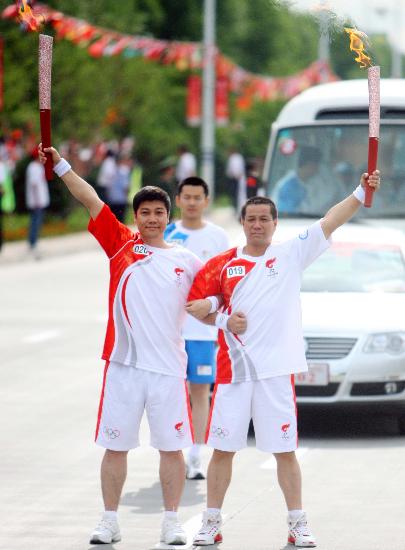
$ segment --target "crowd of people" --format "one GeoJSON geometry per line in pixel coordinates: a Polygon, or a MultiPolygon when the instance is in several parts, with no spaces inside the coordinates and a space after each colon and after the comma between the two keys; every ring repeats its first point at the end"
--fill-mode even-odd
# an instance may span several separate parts
{"type": "MultiPolygon", "coordinates": [[[[119,221],[124,222],[133,196],[145,184],[142,167],[136,158],[134,137],[127,137],[121,140],[101,141],[89,146],[85,146],[73,141],[62,143],[60,149],[64,157],[69,160],[75,171],[91,183],[100,197],[110,208],[119,221]]],[[[33,134],[26,135],[21,132],[13,132],[5,138],[0,138],[0,251],[3,244],[3,214],[12,213],[16,206],[16,199],[13,187],[13,179],[16,167],[24,158],[28,157],[24,178],[24,206],[29,214],[29,224],[27,228],[28,254],[38,260],[41,256],[38,243],[46,212],[50,205],[51,199],[49,185],[45,177],[44,169],[38,160],[33,134]]],[[[247,161],[237,148],[231,148],[226,159],[224,188],[237,215],[246,199],[263,192],[259,175],[260,163],[259,159],[251,159],[247,161]]],[[[170,221],[174,217],[176,189],[179,182],[187,178],[197,175],[197,158],[185,144],[178,146],[176,153],[161,160],[158,166],[158,177],[153,183],[167,192],[171,200],[170,221]]]]}
{"type": "MultiPolygon", "coordinates": [[[[233,455],[246,446],[250,419],[254,422],[257,448],[276,456],[278,478],[288,511],[288,542],[296,547],[316,547],[316,541],[308,525],[302,502],[301,473],[295,454],[298,445],[294,374],[307,371],[300,316],[300,286],[302,271],[328,248],[331,234],[354,216],[364,202],[367,175],[363,174],[357,188],[296,238],[281,244],[272,243],[278,220],[277,205],[268,197],[252,196],[242,205],[240,220],[246,237],[245,245],[229,248],[224,230],[206,221],[203,216],[209,198],[207,182],[192,174],[177,184],[175,200],[181,214],[180,221],[169,224],[171,205],[169,194],[157,186],[144,186],[133,196],[132,207],[137,229],[136,233],[118,220],[108,205],[54,148],[49,148],[55,171],[72,195],[87,208],[90,218],[89,229],[106,253],[110,266],[109,311],[103,355],[105,366],[95,437],[96,443],[105,449],[101,467],[101,481],[104,509],[101,520],[91,535],[92,544],[111,544],[121,539],[118,517],[119,501],[126,477],[128,452],[139,446],[140,421],[146,410],[152,445],[161,454],[159,471],[164,507],[160,539],[164,544],[185,545],[187,537],[177,515],[186,478],[201,479],[205,475],[200,462],[200,447],[203,441],[214,449],[207,473],[208,498],[202,526],[194,538],[195,545],[208,546],[222,541],[222,505],[231,480],[233,455]],[[216,380],[208,416],[208,385],[216,380]],[[213,349],[217,338],[219,349],[215,362],[213,349]],[[182,452],[190,448],[186,466],[182,452]]],[[[367,181],[378,191],[380,184],[379,172],[374,172],[367,181]]],[[[41,146],[38,153],[43,164],[46,158],[41,146]]]]}

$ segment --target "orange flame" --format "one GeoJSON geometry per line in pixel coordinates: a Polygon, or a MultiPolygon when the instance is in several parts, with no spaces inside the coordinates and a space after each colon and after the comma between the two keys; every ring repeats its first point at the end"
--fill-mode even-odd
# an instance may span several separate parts
{"type": "Polygon", "coordinates": [[[28,30],[32,32],[38,32],[41,28],[45,22],[44,16],[40,15],[35,15],[32,10],[30,4],[28,0],[20,0],[20,3],[18,11],[18,16],[20,21],[26,28],[28,30]]]}
{"type": "Polygon", "coordinates": [[[366,48],[364,42],[368,43],[368,38],[366,34],[356,29],[349,28],[345,28],[345,31],[349,34],[350,38],[350,50],[356,52],[357,56],[354,61],[358,62],[361,68],[366,68],[372,66],[372,62],[371,58],[365,52],[366,48]]]}

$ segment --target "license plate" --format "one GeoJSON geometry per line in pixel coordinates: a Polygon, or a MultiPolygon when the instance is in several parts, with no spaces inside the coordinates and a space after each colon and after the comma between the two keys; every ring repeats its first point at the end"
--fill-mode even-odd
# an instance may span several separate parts
{"type": "Polygon", "coordinates": [[[300,373],[295,373],[295,385],[304,385],[309,386],[313,385],[320,386],[324,386],[328,385],[329,381],[329,365],[321,363],[308,363],[308,372],[300,373]]]}

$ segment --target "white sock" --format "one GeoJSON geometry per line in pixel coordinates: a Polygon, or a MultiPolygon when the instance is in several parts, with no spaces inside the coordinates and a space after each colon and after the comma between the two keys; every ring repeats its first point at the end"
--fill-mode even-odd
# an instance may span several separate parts
{"type": "Polygon", "coordinates": [[[165,511],[164,514],[165,519],[176,520],[177,520],[177,511],[165,511]]]}
{"type": "Polygon", "coordinates": [[[288,513],[289,520],[294,522],[296,521],[303,515],[304,511],[299,509],[295,509],[297,510],[289,510],[288,513]]]}
{"type": "Polygon", "coordinates": [[[202,445],[200,444],[193,444],[189,451],[189,458],[200,458],[200,454],[202,445]]]}
{"type": "Polygon", "coordinates": [[[213,516],[221,515],[221,509],[217,508],[207,508],[207,511],[208,515],[213,516]]]}
{"type": "Polygon", "coordinates": [[[104,511],[103,516],[104,519],[114,520],[117,521],[118,517],[117,511],[104,511]]]}

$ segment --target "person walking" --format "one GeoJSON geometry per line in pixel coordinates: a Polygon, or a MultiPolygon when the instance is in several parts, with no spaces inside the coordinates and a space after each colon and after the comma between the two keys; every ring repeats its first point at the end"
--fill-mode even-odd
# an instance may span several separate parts
{"type": "Polygon", "coordinates": [[[117,174],[117,168],[116,153],[111,149],[107,149],[104,158],[101,163],[97,177],[97,191],[99,196],[104,202],[108,202],[107,193],[109,188],[112,186],[117,174]]]}
{"type": "MultiPolygon", "coordinates": [[[[187,376],[190,392],[195,441],[188,454],[187,463],[187,479],[205,479],[201,466],[201,448],[204,444],[206,427],[208,419],[210,386],[215,380],[215,352],[217,336],[217,328],[207,326],[188,315],[183,328],[183,336],[185,340],[188,359],[187,376]]],[[[204,219],[204,211],[209,203],[209,189],[207,183],[199,177],[191,177],[183,180],[177,187],[176,204],[181,214],[181,219],[169,225],[165,233],[165,241],[181,244],[190,250],[205,262],[212,257],[229,248],[228,237],[222,228],[204,219]]]]}
{"type": "MultiPolygon", "coordinates": [[[[246,446],[249,423],[253,419],[257,449],[275,454],[278,478],[288,509],[288,542],[296,547],[316,547],[316,541],[309,528],[302,502],[301,473],[295,454],[298,445],[297,414],[294,384],[294,374],[307,371],[301,320],[300,289],[302,272],[329,247],[329,239],[335,230],[354,216],[364,201],[367,174],[363,174],[359,185],[352,194],[329,210],[326,215],[292,240],[279,244],[273,244],[273,236],[277,227],[278,215],[275,203],[267,197],[255,197],[248,200],[242,209],[241,221],[246,238],[246,245],[228,251],[209,260],[197,275],[190,291],[187,311],[209,324],[215,324],[219,329],[219,346],[216,383],[211,404],[210,420],[207,430],[207,443],[214,448],[207,475],[208,494],[207,509],[204,513],[202,527],[194,539],[196,546],[206,546],[221,542],[221,508],[231,480],[233,458],[236,452],[246,446]],[[211,313],[213,299],[222,298],[224,308],[221,313],[211,313]]],[[[369,178],[369,184],[377,191],[380,186],[379,172],[375,171],[369,178]]]]}
{"type": "Polygon", "coordinates": [[[171,222],[174,215],[174,211],[176,191],[175,166],[176,166],[175,159],[173,160],[170,156],[160,162],[158,167],[159,171],[158,179],[155,185],[162,189],[169,195],[171,202],[170,220],[171,222]]]}
{"type": "Polygon", "coordinates": [[[176,179],[178,183],[189,177],[195,176],[197,170],[196,159],[193,153],[190,152],[188,146],[183,144],[179,146],[178,151],[178,159],[176,169],[176,179]]]}
{"type": "Polygon", "coordinates": [[[246,174],[245,161],[243,156],[236,147],[232,147],[229,152],[226,167],[226,174],[228,181],[229,192],[236,215],[238,215],[241,207],[246,199],[246,174]]]}
{"type": "Polygon", "coordinates": [[[139,446],[139,432],[141,419],[145,409],[148,418],[152,446],[160,452],[160,478],[165,511],[162,523],[160,540],[166,544],[186,544],[186,535],[178,520],[177,513],[185,482],[185,465],[182,449],[192,446],[193,436],[188,393],[185,380],[187,361],[181,329],[185,316],[185,302],[194,276],[203,264],[196,256],[183,247],[167,244],[164,240],[164,231],[167,225],[170,206],[169,196],[156,186],[143,187],[133,198],[134,218],[138,228],[137,233],[120,223],[90,185],[76,174],[54,148],[43,149],[41,144],[39,148],[41,162],[45,162],[45,152],[51,152],[56,175],[60,176],[72,195],[88,209],[90,215],[89,230],[98,241],[109,259],[110,269],[109,312],[103,356],[106,361],[95,436],[96,443],[106,449],[101,466],[101,484],[105,510],[89,541],[93,544],[109,544],[121,540],[117,511],[127,471],[127,455],[129,450],[139,446]]]}
{"type": "Polygon", "coordinates": [[[115,174],[110,185],[106,189],[106,196],[107,202],[112,212],[120,222],[125,223],[127,208],[128,196],[128,192],[131,181],[131,169],[132,161],[124,154],[120,154],[116,165],[115,174]]]}
{"type": "Polygon", "coordinates": [[[45,170],[39,159],[37,149],[32,152],[32,159],[28,165],[26,170],[25,185],[25,192],[26,206],[30,214],[30,223],[28,235],[29,249],[35,259],[40,259],[40,253],[38,250],[38,241],[43,221],[45,209],[49,206],[50,202],[48,183],[45,176],[45,170]]]}

